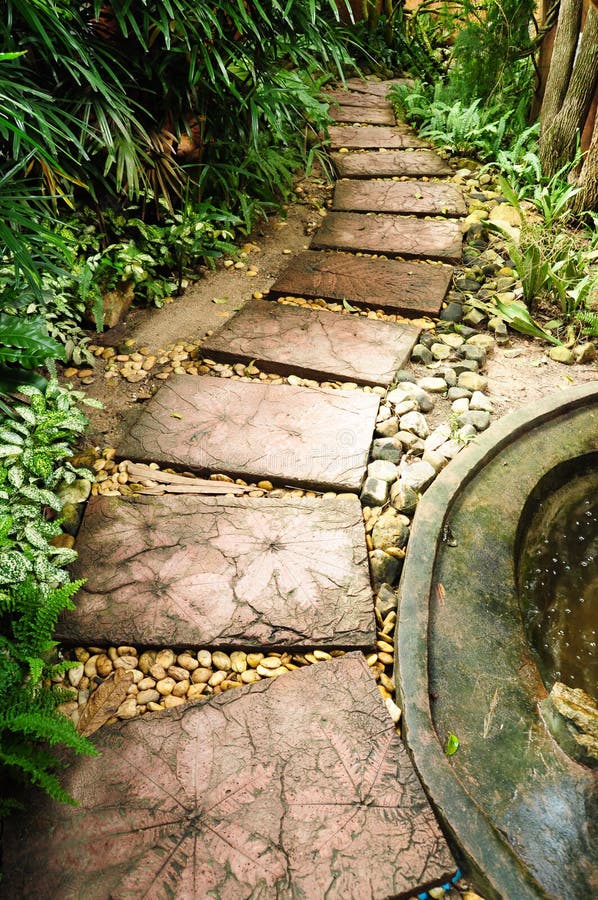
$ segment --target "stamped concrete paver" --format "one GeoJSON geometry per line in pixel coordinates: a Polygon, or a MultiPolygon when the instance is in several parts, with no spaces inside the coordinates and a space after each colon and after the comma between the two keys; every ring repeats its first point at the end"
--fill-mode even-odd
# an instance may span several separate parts
{"type": "Polygon", "coordinates": [[[415,132],[406,125],[392,127],[371,125],[357,126],[340,125],[329,127],[330,145],[331,149],[347,148],[352,149],[382,148],[397,149],[410,149],[422,147],[429,147],[429,143],[418,137],[415,132]]]}
{"type": "Polygon", "coordinates": [[[77,542],[78,558],[71,577],[87,579],[77,596],[76,610],[65,614],[58,628],[60,638],[86,645],[100,641],[112,645],[242,646],[246,647],[331,645],[339,647],[372,648],[376,639],[373,599],[367,567],[367,551],[360,503],[354,494],[331,500],[178,496],[94,497],[89,503],[77,542]]]}
{"type": "Polygon", "coordinates": [[[354,77],[346,80],[346,86],[351,91],[364,94],[370,96],[386,98],[390,89],[395,85],[404,84],[413,84],[413,79],[407,78],[398,78],[377,82],[354,77]]]}
{"type": "Polygon", "coordinates": [[[455,185],[443,183],[423,183],[419,181],[368,180],[360,181],[345,179],[337,182],[333,198],[333,209],[347,211],[390,213],[422,215],[443,215],[460,217],[467,215],[467,208],[462,190],[455,185]]]}
{"type": "Polygon", "coordinates": [[[360,106],[353,105],[347,106],[341,106],[336,104],[332,104],[329,111],[331,118],[335,121],[341,123],[365,123],[377,125],[395,125],[396,121],[392,107],[371,107],[365,103],[360,106]]]}
{"type": "Polygon", "coordinates": [[[440,884],[456,867],[403,745],[396,732],[363,657],[352,654],[175,710],[107,727],[93,737],[101,756],[74,759],[63,781],[79,805],[70,808],[38,795],[28,805],[36,810],[5,831],[3,895],[53,900],[76,896],[92,900],[174,897],[231,899],[267,897],[291,900],[296,897],[365,900],[412,896],[418,888],[440,884]]]}
{"type": "Polygon", "coordinates": [[[439,177],[452,174],[452,170],[442,158],[434,151],[425,149],[419,150],[403,150],[384,152],[369,151],[350,153],[332,153],[331,157],[337,173],[340,178],[359,178],[415,176],[439,177]]]}
{"type": "Polygon", "coordinates": [[[343,379],[360,384],[390,386],[397,370],[406,363],[420,333],[419,329],[413,326],[371,320],[340,313],[279,304],[264,300],[252,300],[203,344],[202,351],[206,356],[218,359],[255,361],[257,365],[271,371],[325,380],[343,379]]]}
{"type": "Polygon", "coordinates": [[[458,264],[462,255],[462,236],[459,223],[448,220],[433,220],[384,215],[377,216],[362,213],[332,212],[324,220],[322,225],[313,238],[311,246],[315,249],[332,249],[394,255],[409,258],[430,258],[458,264]]]}
{"type": "Polygon", "coordinates": [[[277,279],[269,291],[276,295],[291,295],[341,301],[345,299],[352,304],[382,308],[387,311],[411,315],[438,315],[450,285],[453,272],[452,266],[413,261],[407,262],[359,257],[344,253],[305,251],[292,259],[290,265],[277,279]]]}
{"type": "Polygon", "coordinates": [[[322,101],[346,107],[352,106],[382,109],[392,109],[391,103],[382,96],[371,94],[364,95],[363,93],[340,89],[322,90],[322,101]]]}
{"type": "Polygon", "coordinates": [[[378,396],[359,391],[325,390],[297,386],[242,382],[212,377],[176,376],[168,380],[152,398],[129,430],[118,450],[120,456],[135,460],[182,466],[202,471],[223,472],[245,478],[270,478],[284,484],[297,484],[323,489],[358,491],[364,475],[379,403],[378,396]]]}

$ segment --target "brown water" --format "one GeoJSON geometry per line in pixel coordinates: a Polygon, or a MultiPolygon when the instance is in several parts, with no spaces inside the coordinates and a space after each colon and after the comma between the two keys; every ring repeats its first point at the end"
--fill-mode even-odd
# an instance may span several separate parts
{"type": "Polygon", "coordinates": [[[593,697],[598,696],[598,468],[570,477],[536,505],[519,551],[519,571],[520,601],[529,641],[535,651],[542,677],[548,690],[557,679],[572,687],[582,688],[593,697]]]}

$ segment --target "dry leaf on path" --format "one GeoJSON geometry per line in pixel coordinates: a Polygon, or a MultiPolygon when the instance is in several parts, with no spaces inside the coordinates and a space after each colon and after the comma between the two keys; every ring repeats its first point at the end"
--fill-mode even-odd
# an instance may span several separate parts
{"type": "Polygon", "coordinates": [[[94,733],[114,715],[126,696],[129,688],[133,682],[133,674],[131,670],[118,669],[109,676],[90,696],[82,711],[77,727],[80,734],[88,737],[94,733]]]}

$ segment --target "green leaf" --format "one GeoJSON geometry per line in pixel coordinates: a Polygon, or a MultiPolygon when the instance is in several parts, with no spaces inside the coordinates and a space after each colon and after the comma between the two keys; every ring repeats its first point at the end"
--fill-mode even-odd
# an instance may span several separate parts
{"type": "Polygon", "coordinates": [[[555,345],[560,345],[561,343],[555,336],[544,330],[532,319],[526,306],[517,300],[506,304],[497,299],[495,300],[496,306],[502,317],[508,325],[516,331],[535,337],[543,339],[555,345]]]}
{"type": "Polygon", "coordinates": [[[24,581],[31,569],[31,563],[23,554],[16,551],[5,551],[0,554],[0,584],[6,584],[10,585],[24,581]]]}
{"type": "Polygon", "coordinates": [[[10,445],[0,445],[0,458],[4,458],[21,455],[22,451],[22,447],[20,446],[10,445]]]}
{"type": "Polygon", "coordinates": [[[221,298],[213,298],[212,301],[215,305],[216,304],[220,305],[225,303],[228,302],[228,297],[223,297],[221,298]]]}
{"type": "Polygon", "coordinates": [[[456,753],[459,748],[460,744],[458,737],[453,733],[449,733],[446,740],[445,749],[445,754],[450,757],[456,753]]]}
{"type": "Polygon", "coordinates": [[[62,508],[62,504],[59,498],[51,491],[31,485],[25,486],[19,491],[21,495],[34,502],[49,506],[57,512],[61,512],[62,508]]]}

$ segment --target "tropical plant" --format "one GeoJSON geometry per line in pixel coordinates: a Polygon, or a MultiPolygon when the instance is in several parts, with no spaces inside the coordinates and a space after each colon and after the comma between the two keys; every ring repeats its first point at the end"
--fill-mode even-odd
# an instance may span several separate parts
{"type": "MultiPolygon", "coordinates": [[[[79,753],[95,752],[92,745],[78,735],[73,725],[56,708],[70,696],[67,691],[53,688],[51,682],[61,677],[71,664],[60,660],[53,635],[59,614],[73,607],[71,599],[82,583],[70,583],[66,567],[76,556],[75,551],[59,544],[61,503],[58,488],[79,478],[94,478],[90,471],[76,468],[69,462],[74,441],[88,423],[75,404],[83,395],[62,389],[52,380],[43,391],[29,385],[20,387],[21,401],[1,410],[0,419],[0,771],[16,785],[30,781],[61,801],[70,801],[54,772],[60,763],[50,749],[58,745],[79,753]]],[[[4,797],[0,812],[7,812],[17,801],[4,797]]]]}

